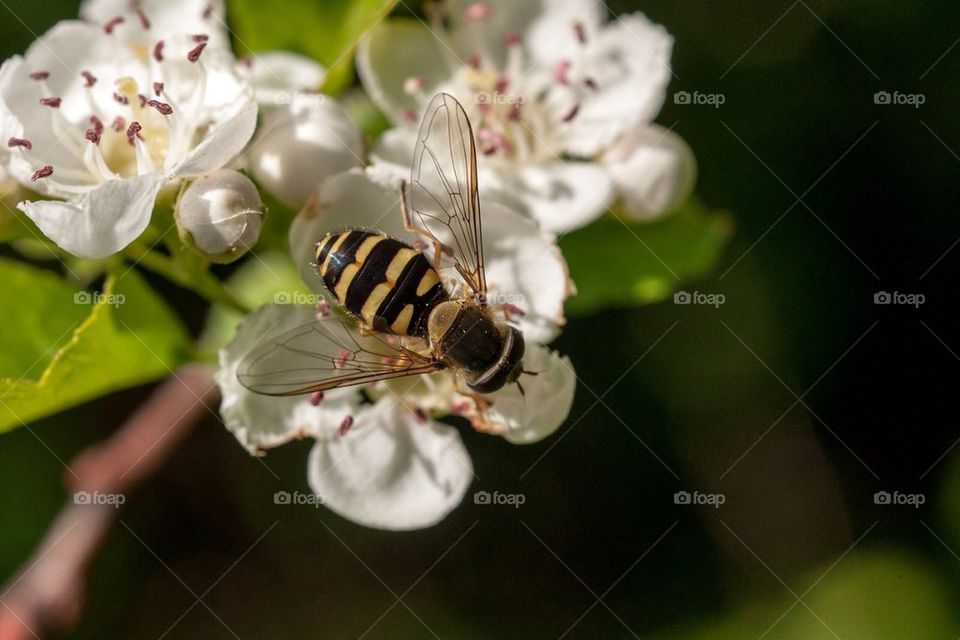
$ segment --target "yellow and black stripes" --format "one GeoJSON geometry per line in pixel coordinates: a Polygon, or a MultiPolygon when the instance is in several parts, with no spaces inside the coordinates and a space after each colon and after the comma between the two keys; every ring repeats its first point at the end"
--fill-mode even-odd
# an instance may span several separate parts
{"type": "Polygon", "coordinates": [[[405,243],[382,234],[357,230],[347,230],[342,232],[329,234],[318,243],[316,253],[317,268],[327,288],[346,309],[355,314],[368,326],[374,330],[404,335],[426,336],[426,323],[430,310],[438,303],[448,298],[437,273],[422,254],[405,243]]]}

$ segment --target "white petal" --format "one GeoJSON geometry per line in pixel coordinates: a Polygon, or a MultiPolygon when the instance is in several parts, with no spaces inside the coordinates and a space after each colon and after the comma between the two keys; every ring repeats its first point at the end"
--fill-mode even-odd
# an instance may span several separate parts
{"type": "Polygon", "coordinates": [[[206,133],[202,141],[175,165],[170,170],[170,176],[175,177],[186,177],[200,175],[223,167],[242,151],[252,136],[257,123],[257,105],[252,92],[248,92],[242,99],[235,102],[229,113],[206,133]]]}
{"type": "Polygon", "coordinates": [[[578,41],[573,26],[576,21],[582,26],[589,42],[594,38],[601,27],[606,12],[602,3],[589,0],[546,0],[544,9],[527,28],[523,44],[534,60],[551,68],[553,63],[563,58],[574,58],[580,54],[581,45],[578,41]]]}
{"type": "Polygon", "coordinates": [[[384,176],[380,172],[354,169],[326,179],[314,198],[298,215],[291,226],[289,237],[292,256],[299,268],[305,283],[317,292],[326,292],[322,280],[310,264],[314,258],[315,245],[326,233],[350,227],[359,227],[378,230],[397,238],[410,242],[415,238],[404,230],[400,211],[399,180],[394,187],[383,181],[384,176]]]}
{"type": "Polygon", "coordinates": [[[625,212],[638,219],[653,219],[671,210],[686,200],[693,188],[696,177],[696,162],[693,152],[684,140],[671,131],[657,125],[653,125],[632,131],[612,148],[603,158],[617,187],[625,212]]]}
{"type": "Polygon", "coordinates": [[[489,396],[492,405],[486,411],[486,424],[481,424],[482,418],[478,414],[469,415],[479,429],[491,428],[501,432],[505,439],[514,444],[527,444],[536,442],[550,435],[560,427],[569,415],[576,385],[576,376],[569,358],[558,354],[538,345],[527,344],[523,364],[525,370],[537,372],[536,376],[522,375],[519,381],[524,388],[523,395],[514,383],[489,396]]]}
{"type": "Polygon", "coordinates": [[[406,81],[412,77],[418,78],[423,82],[423,94],[430,97],[436,87],[452,75],[452,65],[459,64],[454,54],[442,44],[436,36],[420,22],[410,19],[398,18],[384,21],[372,28],[359,44],[356,61],[359,77],[374,103],[395,123],[417,124],[422,99],[407,93],[404,89],[406,81]]]}
{"type": "Polygon", "coordinates": [[[612,180],[606,171],[597,164],[581,162],[556,162],[547,164],[518,167],[513,171],[482,172],[479,179],[481,194],[489,193],[519,209],[537,221],[546,232],[563,233],[586,225],[604,213],[613,201],[614,191],[612,180]]]}
{"type": "Polygon", "coordinates": [[[18,204],[18,208],[34,221],[44,234],[65,250],[77,256],[96,259],[108,256],[122,249],[139,236],[149,223],[157,194],[164,181],[159,172],[121,180],[109,180],[74,202],[46,201],[25,201],[18,204]]]}
{"type": "Polygon", "coordinates": [[[522,332],[527,342],[547,343],[555,338],[564,322],[563,303],[572,291],[566,264],[552,235],[543,233],[535,222],[492,200],[483,205],[483,230],[489,300],[492,305],[510,303],[524,312],[522,316],[509,316],[522,332]]]}
{"type": "Polygon", "coordinates": [[[434,422],[420,423],[411,412],[388,398],[359,413],[346,437],[319,440],[311,451],[307,477],[313,490],[323,499],[326,506],[342,516],[362,525],[385,530],[410,530],[430,527],[441,520],[460,503],[474,476],[471,461],[456,429],[434,422]]]}
{"type": "Polygon", "coordinates": [[[316,406],[310,405],[309,396],[275,397],[253,393],[241,385],[237,378],[237,369],[244,356],[265,339],[309,322],[315,318],[313,307],[301,305],[267,305],[248,315],[238,327],[236,335],[231,343],[219,351],[220,368],[214,376],[222,395],[220,412],[226,426],[252,454],[303,437],[332,437],[344,418],[355,413],[360,401],[359,392],[354,388],[334,390],[325,393],[322,401],[316,406]]]}
{"type": "Polygon", "coordinates": [[[294,103],[269,110],[263,120],[260,137],[252,144],[247,156],[254,175],[260,183],[281,200],[293,208],[303,207],[312,192],[327,178],[362,164],[363,147],[360,133],[347,114],[333,99],[321,94],[296,94],[294,103]]]}
{"type": "Polygon", "coordinates": [[[223,3],[219,0],[139,0],[135,3],[126,0],[84,0],[80,8],[80,17],[99,26],[119,15],[125,20],[113,29],[113,35],[129,44],[147,43],[151,46],[158,40],[168,38],[172,34],[206,34],[210,47],[229,47],[229,35],[226,24],[223,3]],[[150,29],[144,29],[139,18],[132,10],[136,3],[148,20],[150,29]]]}
{"type": "Polygon", "coordinates": [[[258,51],[250,59],[250,80],[254,87],[258,102],[263,106],[277,106],[290,104],[297,92],[316,92],[325,78],[326,69],[313,59],[299,54],[283,51],[258,51]]]}
{"type": "Polygon", "coordinates": [[[414,127],[400,126],[388,130],[382,133],[370,154],[371,162],[380,169],[387,170],[399,179],[410,181],[410,169],[417,138],[417,131],[414,127]]]}
{"type": "Polygon", "coordinates": [[[590,158],[605,150],[627,131],[654,118],[664,103],[666,89],[671,77],[670,58],[674,39],[662,26],[652,23],[642,14],[638,13],[621,17],[600,31],[595,41],[589,43],[583,65],[583,72],[598,84],[598,91],[584,93],[577,114],[563,127],[564,151],[578,157],[590,158]]]}

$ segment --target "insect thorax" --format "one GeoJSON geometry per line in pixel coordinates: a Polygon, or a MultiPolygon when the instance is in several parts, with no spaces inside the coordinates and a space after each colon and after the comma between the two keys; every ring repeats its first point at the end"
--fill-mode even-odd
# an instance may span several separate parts
{"type": "Polygon", "coordinates": [[[437,272],[421,252],[403,242],[375,232],[349,229],[341,232],[328,234],[317,244],[316,255],[317,268],[327,288],[340,304],[357,317],[370,329],[388,333],[426,337],[427,320],[431,309],[448,297],[437,272]]]}

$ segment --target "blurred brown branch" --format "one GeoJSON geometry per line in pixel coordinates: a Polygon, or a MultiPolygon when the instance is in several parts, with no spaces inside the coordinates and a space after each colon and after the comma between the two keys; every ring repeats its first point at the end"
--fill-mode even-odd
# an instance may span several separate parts
{"type": "Polygon", "coordinates": [[[107,440],[82,451],[71,463],[65,481],[70,497],[34,553],[0,593],[0,640],[19,640],[68,631],[77,623],[83,606],[90,567],[117,517],[119,503],[164,463],[218,396],[210,368],[203,365],[187,365],[177,371],[153,392],[147,401],[107,440]],[[99,502],[97,496],[107,497],[99,502]]]}

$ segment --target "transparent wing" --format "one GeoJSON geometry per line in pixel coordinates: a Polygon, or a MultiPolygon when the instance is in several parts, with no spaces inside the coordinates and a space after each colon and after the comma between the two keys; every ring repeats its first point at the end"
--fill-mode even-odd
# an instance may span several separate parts
{"type": "Polygon", "coordinates": [[[443,249],[435,258],[435,267],[453,266],[466,282],[479,302],[485,303],[487,290],[484,271],[482,234],[477,179],[476,149],[472,128],[466,113],[458,101],[449,94],[439,93],[433,98],[428,106],[421,124],[413,157],[410,184],[406,195],[412,218],[407,220],[408,225],[433,238],[443,249]]]}
{"type": "Polygon", "coordinates": [[[267,395],[289,396],[372,382],[385,379],[432,372],[442,368],[442,364],[434,359],[403,347],[399,342],[391,343],[393,336],[388,338],[378,334],[362,335],[353,322],[332,316],[310,322],[271,338],[245,356],[239,366],[237,376],[242,385],[254,392],[267,395]]]}

